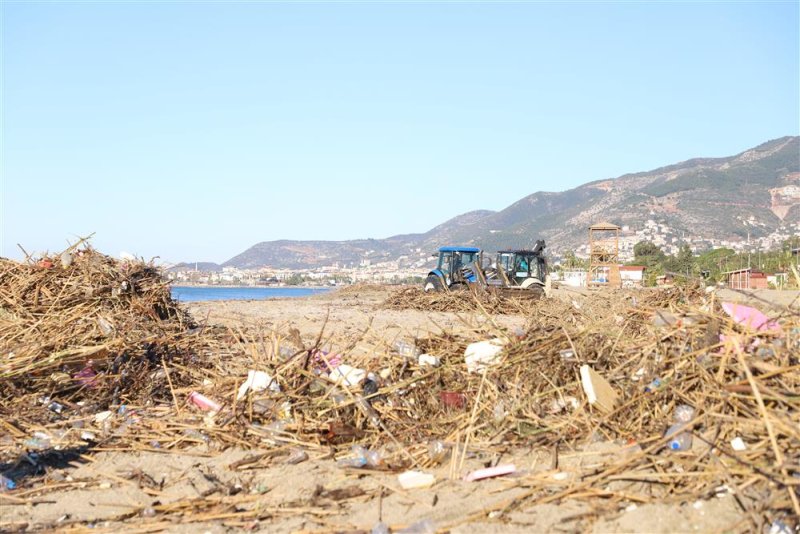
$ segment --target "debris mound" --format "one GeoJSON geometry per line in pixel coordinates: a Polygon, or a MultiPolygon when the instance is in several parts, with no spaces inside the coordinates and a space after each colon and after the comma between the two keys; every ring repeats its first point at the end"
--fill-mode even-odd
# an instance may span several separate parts
{"type": "Polygon", "coordinates": [[[492,314],[522,314],[531,301],[530,299],[503,296],[491,292],[468,289],[427,293],[417,287],[410,287],[395,291],[387,298],[383,305],[384,309],[403,310],[409,309],[423,311],[450,312],[484,312],[492,314]]]}
{"type": "MultiPolygon", "coordinates": [[[[35,263],[0,259],[0,400],[5,408],[10,399],[36,393],[56,396],[69,402],[90,399],[101,404],[128,400],[163,397],[169,390],[162,363],[196,366],[204,359],[204,349],[192,318],[171,299],[169,287],[158,268],[140,261],[119,261],[86,247],[74,247],[54,257],[45,257],[35,263]]],[[[184,380],[177,370],[171,378],[177,382],[184,380]]]]}

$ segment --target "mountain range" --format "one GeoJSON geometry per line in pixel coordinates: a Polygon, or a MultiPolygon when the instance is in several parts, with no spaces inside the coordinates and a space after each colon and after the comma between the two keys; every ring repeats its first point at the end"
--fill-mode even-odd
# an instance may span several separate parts
{"type": "MultiPolygon", "coordinates": [[[[718,240],[737,240],[767,235],[785,225],[800,222],[800,137],[793,136],[772,140],[733,156],[718,158],[696,158],[650,171],[624,175],[617,178],[594,181],[564,192],[535,192],[499,211],[480,210],[466,213],[444,222],[425,233],[400,235],[387,238],[340,241],[269,241],[258,243],[222,264],[245,269],[266,266],[277,268],[313,268],[337,263],[342,267],[357,265],[366,257],[376,261],[394,260],[416,249],[433,252],[442,245],[464,245],[477,246],[490,251],[508,247],[530,247],[538,239],[546,239],[549,252],[558,253],[571,250],[586,242],[588,226],[604,220],[621,226],[640,227],[648,220],[654,220],[686,235],[718,240]]],[[[214,264],[204,264],[207,270],[215,270],[214,264]]]]}

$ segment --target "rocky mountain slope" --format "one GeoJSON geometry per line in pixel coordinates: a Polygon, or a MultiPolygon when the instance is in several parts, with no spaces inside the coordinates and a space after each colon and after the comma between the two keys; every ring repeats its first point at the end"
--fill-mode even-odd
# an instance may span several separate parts
{"type": "Polygon", "coordinates": [[[800,222],[800,137],[784,137],[763,144],[734,156],[719,158],[698,158],[650,171],[624,175],[615,179],[595,181],[564,192],[538,192],[523,198],[501,211],[475,211],[458,216],[422,234],[397,235],[389,238],[343,241],[273,241],[259,243],[223,264],[244,268],[264,266],[292,268],[314,267],[338,263],[341,267],[355,265],[366,257],[374,261],[395,259],[419,248],[431,252],[443,244],[475,245],[491,251],[499,248],[531,246],[539,237],[547,240],[549,250],[556,253],[573,249],[586,241],[586,228],[600,220],[636,227],[651,219],[691,236],[733,240],[770,234],[783,224],[800,222]]]}

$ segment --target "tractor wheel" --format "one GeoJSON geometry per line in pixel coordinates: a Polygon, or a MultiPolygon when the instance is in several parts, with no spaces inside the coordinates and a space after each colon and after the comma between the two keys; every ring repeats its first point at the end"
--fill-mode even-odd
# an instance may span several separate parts
{"type": "Polygon", "coordinates": [[[424,292],[428,293],[429,292],[439,292],[443,290],[443,287],[441,281],[438,277],[433,275],[429,275],[426,280],[424,286],[424,292]]]}
{"type": "Polygon", "coordinates": [[[449,288],[450,291],[465,291],[468,289],[468,285],[465,283],[459,282],[457,282],[452,284],[449,288]]]}

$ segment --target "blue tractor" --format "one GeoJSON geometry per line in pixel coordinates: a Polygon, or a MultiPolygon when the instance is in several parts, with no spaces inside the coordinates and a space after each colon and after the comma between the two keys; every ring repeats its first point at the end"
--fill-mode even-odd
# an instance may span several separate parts
{"type": "Polygon", "coordinates": [[[428,274],[424,284],[424,291],[428,292],[460,289],[479,282],[479,277],[482,273],[482,249],[471,247],[443,247],[439,249],[437,267],[428,274]]]}

